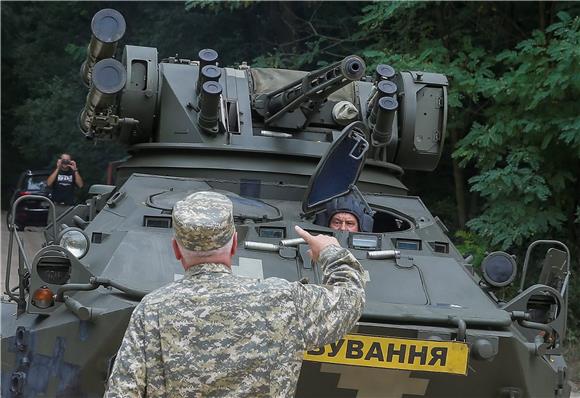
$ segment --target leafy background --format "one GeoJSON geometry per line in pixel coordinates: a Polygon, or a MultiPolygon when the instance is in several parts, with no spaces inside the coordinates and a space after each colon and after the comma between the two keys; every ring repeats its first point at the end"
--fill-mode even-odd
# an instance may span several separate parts
{"type": "MultiPolygon", "coordinates": [[[[124,157],[124,149],[113,143],[86,141],[78,131],[76,121],[86,95],[78,73],[89,40],[91,15],[106,6],[120,10],[127,19],[126,41],[131,44],[157,47],[161,58],[177,55],[194,59],[199,49],[209,47],[217,49],[225,66],[247,61],[252,65],[311,70],[353,53],[363,56],[370,70],[380,63],[389,63],[399,70],[414,69],[444,73],[450,78],[449,115],[445,153],[435,173],[408,172],[403,179],[413,194],[421,196],[433,213],[445,220],[460,250],[474,254],[476,264],[491,250],[508,250],[521,260],[528,244],[538,238],[560,239],[573,250],[573,271],[578,272],[578,251],[580,247],[580,3],[568,2],[217,2],[197,1],[171,2],[1,2],[2,55],[2,99],[1,116],[2,138],[2,203],[4,207],[19,173],[26,168],[52,168],[59,152],[72,152],[88,184],[103,182],[107,162],[124,157]]],[[[573,277],[570,292],[569,342],[577,342],[580,336],[580,281],[573,277]]]]}

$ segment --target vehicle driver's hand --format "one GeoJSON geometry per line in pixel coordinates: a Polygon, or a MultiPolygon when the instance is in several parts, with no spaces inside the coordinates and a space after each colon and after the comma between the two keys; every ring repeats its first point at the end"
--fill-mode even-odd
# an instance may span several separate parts
{"type": "Polygon", "coordinates": [[[306,241],[310,248],[308,253],[311,257],[313,261],[317,261],[319,256],[323,249],[331,245],[340,246],[340,245],[336,238],[330,236],[324,235],[312,235],[298,226],[295,226],[295,229],[298,235],[306,241]]]}
{"type": "Polygon", "coordinates": [[[77,170],[77,166],[75,161],[73,160],[71,160],[70,163],[70,165],[73,170],[77,170]]]}
{"type": "Polygon", "coordinates": [[[60,157],[57,161],[57,164],[56,166],[59,170],[61,166],[61,161],[60,157]]]}

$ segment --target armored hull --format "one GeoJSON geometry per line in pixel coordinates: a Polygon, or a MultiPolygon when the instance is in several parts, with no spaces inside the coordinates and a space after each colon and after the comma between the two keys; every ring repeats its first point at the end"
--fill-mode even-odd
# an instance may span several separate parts
{"type": "MultiPolygon", "coordinates": [[[[235,274],[256,278],[276,277],[320,283],[320,276],[306,255],[307,246],[281,247],[276,251],[244,249],[244,242],[259,242],[278,246],[281,239],[294,238],[293,226],[297,224],[313,232],[332,234],[361,261],[368,273],[366,309],[358,325],[341,343],[306,354],[296,396],[392,397],[407,394],[434,396],[490,396],[517,391],[523,396],[553,396],[558,390],[558,368],[565,366],[560,355],[547,356],[532,352],[527,339],[512,322],[509,313],[499,307],[478,285],[478,279],[449,240],[441,226],[417,197],[382,194],[366,194],[365,198],[385,222],[375,227],[386,231],[361,234],[339,232],[307,222],[300,217],[301,195],[292,198],[285,186],[272,185],[274,199],[242,197],[243,185],[211,179],[199,179],[133,174],[118,191],[125,193],[113,208],[105,207],[83,231],[92,239],[91,248],[81,262],[60,248],[60,253],[70,259],[70,268],[81,266],[92,275],[112,280],[132,290],[148,292],[181,277],[184,271],[170,253],[171,227],[170,209],[175,201],[194,191],[212,189],[225,193],[232,199],[241,243],[232,268],[235,274]],[[399,259],[368,259],[368,251],[395,250],[402,252],[399,259]],[[465,344],[468,354],[453,349],[448,343],[465,344]],[[359,247],[373,237],[374,247],[359,247]]],[[[9,396],[15,377],[20,374],[23,385],[20,391],[24,396],[95,396],[102,395],[107,376],[132,310],[139,301],[118,290],[101,286],[91,291],[71,292],[71,296],[91,312],[90,318],[82,320],[64,304],[56,304],[49,315],[31,314],[3,320],[3,328],[17,333],[2,336],[3,396],[9,396]]],[[[49,246],[36,255],[32,272],[45,284],[56,281],[54,267],[41,260],[55,248],[49,246]]],[[[4,317],[16,312],[15,305],[5,304],[4,317]]],[[[71,269],[71,276],[81,273],[71,269]]]]}

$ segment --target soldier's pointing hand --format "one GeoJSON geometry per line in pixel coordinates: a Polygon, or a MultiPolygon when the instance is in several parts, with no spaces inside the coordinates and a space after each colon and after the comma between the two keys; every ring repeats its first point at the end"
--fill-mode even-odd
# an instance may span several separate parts
{"type": "Polygon", "coordinates": [[[317,261],[320,253],[327,247],[332,245],[336,246],[340,246],[340,245],[336,238],[329,236],[320,234],[315,236],[309,233],[298,226],[295,226],[295,230],[300,237],[304,239],[310,248],[309,253],[313,261],[317,261]]]}

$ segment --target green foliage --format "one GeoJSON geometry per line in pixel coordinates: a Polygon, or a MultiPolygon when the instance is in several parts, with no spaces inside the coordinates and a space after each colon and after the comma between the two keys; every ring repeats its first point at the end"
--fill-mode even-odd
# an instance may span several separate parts
{"type": "Polygon", "coordinates": [[[561,232],[577,206],[574,187],[578,184],[577,172],[580,168],[580,118],[578,114],[578,100],[580,96],[580,18],[571,18],[565,13],[559,13],[561,20],[542,31],[534,31],[531,38],[523,41],[512,50],[503,51],[495,57],[496,69],[505,71],[499,78],[483,87],[482,95],[491,102],[484,112],[485,123],[474,123],[469,133],[460,143],[454,155],[466,166],[472,161],[479,173],[470,179],[471,189],[487,201],[483,212],[468,223],[470,228],[504,249],[514,245],[521,245],[535,236],[561,232]]]}
{"type": "Polygon", "coordinates": [[[68,43],[65,47],[65,51],[71,58],[74,62],[77,62],[82,64],[86,58],[87,52],[87,48],[86,46],[78,45],[72,43],[68,43]]]}
{"type": "Polygon", "coordinates": [[[388,21],[396,17],[402,13],[408,15],[426,7],[428,5],[423,2],[409,1],[386,1],[382,2],[375,2],[362,8],[363,15],[358,22],[366,31],[373,31],[380,28],[388,21]]]}
{"type": "Polygon", "coordinates": [[[473,257],[471,264],[475,267],[479,268],[485,256],[489,244],[481,237],[477,235],[472,232],[463,230],[460,230],[455,233],[455,238],[457,239],[456,244],[457,248],[463,256],[472,255],[473,257]]]}
{"type": "MultiPolygon", "coordinates": [[[[29,124],[25,122],[14,129],[14,143],[19,149],[23,160],[38,168],[55,167],[57,157],[64,152],[70,153],[77,161],[81,174],[90,182],[103,182],[108,161],[118,159],[124,156],[125,150],[112,142],[90,142],[83,137],[74,123],[83,104],[83,88],[71,86],[65,79],[53,78],[42,90],[38,91],[38,96],[27,100],[24,104],[15,110],[16,116],[23,120],[30,120],[29,124]],[[61,107],[64,103],[72,105],[66,108],[61,107]]],[[[69,80],[74,76],[69,76],[69,80]]]]}
{"type": "Polygon", "coordinates": [[[219,12],[224,10],[233,11],[251,6],[252,2],[251,0],[237,1],[220,1],[198,0],[185,0],[185,9],[189,11],[195,8],[202,9],[206,9],[211,11],[216,14],[219,12]]]}

